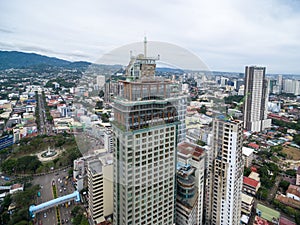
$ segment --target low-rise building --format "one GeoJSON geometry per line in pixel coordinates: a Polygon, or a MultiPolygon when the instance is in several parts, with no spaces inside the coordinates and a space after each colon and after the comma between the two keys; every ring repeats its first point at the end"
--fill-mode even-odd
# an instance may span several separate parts
{"type": "Polygon", "coordinates": [[[247,216],[244,214],[243,213],[240,220],[240,224],[244,225],[248,225],[249,221],[249,216],[247,216]]]}
{"type": "Polygon", "coordinates": [[[177,184],[176,207],[176,224],[185,225],[201,225],[203,216],[204,189],[204,182],[205,160],[205,150],[199,146],[191,143],[183,142],[178,145],[178,152],[177,175],[177,184]]]}
{"type": "Polygon", "coordinates": [[[254,198],[246,194],[242,193],[241,196],[242,201],[241,205],[241,209],[242,213],[247,214],[245,215],[249,215],[251,212],[254,202],[254,198]]]}
{"type": "Polygon", "coordinates": [[[244,176],[243,179],[243,189],[242,189],[244,193],[249,194],[253,196],[255,196],[257,192],[260,187],[260,182],[248,177],[244,176]]]}
{"type": "Polygon", "coordinates": [[[296,177],[296,185],[300,186],[300,165],[297,170],[296,177]]]}
{"type": "Polygon", "coordinates": [[[76,160],[74,160],[74,168],[73,172],[75,185],[77,188],[77,190],[82,190],[85,185],[87,178],[88,194],[89,213],[91,217],[94,225],[106,221],[113,213],[113,156],[110,152],[109,154],[106,149],[94,150],[93,154],[87,155],[76,160]]]}
{"type": "Polygon", "coordinates": [[[297,185],[292,185],[290,184],[287,191],[286,192],[287,197],[290,198],[291,198],[297,201],[300,201],[300,187],[296,186],[297,185]]]}
{"type": "Polygon", "coordinates": [[[23,191],[24,189],[24,185],[22,184],[16,183],[18,184],[14,184],[12,185],[10,190],[9,193],[12,194],[19,191],[23,191]]]}
{"type": "Polygon", "coordinates": [[[253,155],[254,149],[246,147],[243,147],[242,150],[242,152],[244,160],[244,166],[248,168],[249,167],[252,165],[253,155]]]}
{"type": "Polygon", "coordinates": [[[296,223],[291,221],[286,218],[282,217],[280,217],[279,225],[296,225],[296,223]]]}
{"type": "Polygon", "coordinates": [[[254,172],[252,171],[248,177],[257,181],[260,182],[260,178],[259,173],[254,172]]]}
{"type": "Polygon", "coordinates": [[[95,224],[97,224],[104,221],[103,208],[103,177],[102,164],[98,159],[88,162],[88,197],[89,195],[88,202],[90,215],[95,224]]]}
{"type": "MultiPolygon", "coordinates": [[[[275,210],[261,204],[257,204],[256,211],[256,215],[261,218],[270,222],[274,224],[279,224],[280,214],[279,212],[275,210]]],[[[256,224],[255,222],[254,224],[256,224]]]]}

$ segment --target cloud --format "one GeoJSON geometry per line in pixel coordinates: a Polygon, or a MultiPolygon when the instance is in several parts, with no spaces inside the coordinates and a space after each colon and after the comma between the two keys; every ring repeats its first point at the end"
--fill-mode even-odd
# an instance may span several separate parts
{"type": "Polygon", "coordinates": [[[60,53],[69,58],[97,60],[101,55],[120,46],[142,40],[146,33],[150,40],[166,42],[178,45],[191,51],[200,57],[213,69],[243,71],[245,65],[253,63],[258,64],[265,64],[269,67],[269,71],[281,73],[300,73],[298,62],[300,55],[300,5],[299,1],[289,0],[285,1],[279,0],[254,0],[250,1],[226,0],[197,1],[193,0],[160,1],[156,0],[148,1],[129,0],[125,1],[118,0],[104,1],[90,0],[86,1],[56,0],[46,2],[30,0],[24,1],[20,0],[0,1],[0,33],[0,48],[5,49],[8,44],[18,48],[19,44],[45,49],[60,53]],[[14,32],[3,32],[2,29],[14,32]]]}
{"type": "Polygon", "coordinates": [[[13,33],[13,31],[8,29],[2,28],[0,26],[0,33],[13,33]]]}

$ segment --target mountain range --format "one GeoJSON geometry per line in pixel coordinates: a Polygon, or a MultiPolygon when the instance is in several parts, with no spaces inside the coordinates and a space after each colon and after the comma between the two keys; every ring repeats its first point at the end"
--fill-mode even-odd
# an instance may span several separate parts
{"type": "MultiPolygon", "coordinates": [[[[49,67],[61,67],[69,69],[85,69],[91,65],[102,68],[121,68],[119,72],[123,71],[122,65],[99,65],[84,61],[79,61],[73,62],[53,57],[50,57],[34,53],[28,53],[16,51],[0,51],[0,70],[11,69],[11,68],[18,69],[37,67],[41,69],[49,67]]],[[[213,75],[222,76],[230,76],[243,77],[243,73],[233,72],[210,71],[213,75]]],[[[176,74],[182,74],[184,71],[180,69],[169,68],[161,67],[157,67],[155,71],[163,73],[170,72],[176,74]]],[[[289,74],[282,74],[287,78],[292,78],[299,79],[299,75],[289,74]]],[[[272,77],[273,76],[277,77],[277,74],[266,74],[272,77]]]]}
{"type": "Polygon", "coordinates": [[[91,65],[91,63],[89,62],[85,62],[81,61],[77,62],[72,62],[65,60],[59,59],[54,57],[50,57],[33,53],[27,53],[15,51],[0,51],[0,70],[3,70],[12,68],[19,69],[32,67],[39,66],[46,66],[61,67],[70,68],[83,67],[91,65]]]}
{"type": "MultiPolygon", "coordinates": [[[[14,51],[0,51],[0,70],[11,69],[11,68],[18,69],[22,69],[36,67],[42,68],[49,67],[77,68],[85,68],[91,65],[92,63],[84,61],[70,62],[72,61],[63,60],[58,58],[41,55],[34,53],[29,53],[14,51]]],[[[183,71],[179,69],[167,68],[156,68],[157,71],[163,73],[168,72],[172,72],[175,74],[179,73],[183,74],[183,71]]],[[[110,65],[109,68],[119,68],[118,72],[125,72],[121,65],[110,65]]],[[[106,65],[94,65],[99,67],[106,65]]]]}

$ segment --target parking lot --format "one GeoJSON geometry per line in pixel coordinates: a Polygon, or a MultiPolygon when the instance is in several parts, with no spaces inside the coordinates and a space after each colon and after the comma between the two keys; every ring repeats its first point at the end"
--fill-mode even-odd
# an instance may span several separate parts
{"type": "MultiPolygon", "coordinates": [[[[53,199],[52,182],[54,181],[57,188],[57,193],[58,197],[60,197],[74,192],[75,190],[71,182],[71,178],[66,179],[68,176],[68,171],[64,170],[57,173],[48,174],[43,176],[35,177],[32,184],[37,184],[41,185],[40,193],[41,193],[40,197],[36,196],[36,204],[40,204],[53,199]]],[[[36,224],[51,225],[57,224],[57,219],[56,214],[55,207],[36,214],[36,224]]],[[[74,206],[74,202],[69,202],[58,206],[60,212],[60,216],[61,224],[71,224],[70,219],[71,221],[71,211],[74,206]]]]}

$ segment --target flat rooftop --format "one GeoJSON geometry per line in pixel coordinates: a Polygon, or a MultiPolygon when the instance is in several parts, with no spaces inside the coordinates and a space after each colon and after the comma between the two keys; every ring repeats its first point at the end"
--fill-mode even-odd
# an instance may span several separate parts
{"type": "Polygon", "coordinates": [[[96,159],[95,160],[88,162],[88,167],[90,171],[94,174],[97,174],[102,173],[102,164],[100,160],[96,159]]]}
{"type": "Polygon", "coordinates": [[[280,213],[277,211],[261,204],[257,204],[257,210],[261,211],[261,218],[265,219],[269,221],[272,221],[273,218],[276,218],[278,221],[280,217],[280,213]]]}
{"type": "Polygon", "coordinates": [[[177,147],[179,153],[186,156],[190,155],[196,160],[200,160],[200,159],[205,153],[205,149],[200,147],[200,146],[190,143],[186,142],[181,142],[177,147]]]}
{"type": "Polygon", "coordinates": [[[246,147],[242,147],[242,152],[244,156],[245,154],[248,158],[252,153],[253,155],[254,149],[246,147]]]}
{"type": "Polygon", "coordinates": [[[251,205],[253,202],[253,197],[250,196],[243,193],[241,195],[242,202],[247,203],[245,204],[251,205]]]}

